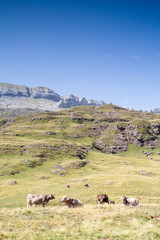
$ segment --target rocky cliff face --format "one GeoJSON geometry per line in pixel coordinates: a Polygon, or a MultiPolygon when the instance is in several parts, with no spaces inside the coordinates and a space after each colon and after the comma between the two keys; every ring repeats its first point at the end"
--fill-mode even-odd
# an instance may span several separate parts
{"type": "Polygon", "coordinates": [[[160,113],[160,108],[156,108],[152,110],[149,111],[152,113],[160,113]]]}
{"type": "Polygon", "coordinates": [[[32,109],[53,110],[58,110],[62,108],[70,108],[74,106],[83,105],[90,105],[97,106],[105,104],[103,101],[98,101],[90,100],[88,101],[84,98],[79,98],[73,95],[69,95],[62,97],[60,95],[53,91],[47,88],[43,87],[37,87],[31,88],[24,86],[17,85],[4,83],[0,83],[0,101],[1,107],[15,108],[19,107],[20,108],[24,108],[28,107],[28,108],[32,109]]]}
{"type": "Polygon", "coordinates": [[[38,98],[43,98],[57,102],[59,102],[61,99],[60,95],[59,95],[53,91],[47,88],[41,87],[37,87],[33,88],[30,88],[30,97],[37,99],[38,98]]]}
{"type": "Polygon", "coordinates": [[[0,83],[0,97],[4,96],[15,97],[15,96],[22,97],[30,97],[30,91],[28,87],[16,85],[3,83],[0,83]]]}
{"type": "Polygon", "coordinates": [[[112,126],[111,124],[106,128],[106,132],[100,132],[99,134],[100,136],[95,143],[95,147],[104,152],[113,153],[123,152],[127,150],[129,145],[130,144],[134,144],[140,147],[147,146],[151,149],[153,149],[160,146],[159,142],[160,128],[160,123],[153,122],[149,122],[144,120],[134,120],[132,121],[115,124],[112,126]]]}
{"type": "Polygon", "coordinates": [[[31,97],[36,99],[39,98],[43,98],[55,101],[57,102],[61,100],[61,98],[58,94],[51,90],[47,88],[43,87],[39,87],[31,88],[24,86],[9,84],[4,83],[0,83],[0,97],[6,96],[11,97],[31,97]]]}

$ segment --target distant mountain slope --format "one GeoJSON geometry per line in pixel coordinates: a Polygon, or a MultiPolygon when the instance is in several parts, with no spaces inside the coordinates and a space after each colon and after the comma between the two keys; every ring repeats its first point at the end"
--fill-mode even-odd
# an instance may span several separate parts
{"type": "MultiPolygon", "coordinates": [[[[88,152],[97,151],[103,153],[110,153],[114,154],[127,151],[130,147],[132,145],[139,149],[142,147],[144,157],[149,155],[155,149],[160,148],[160,116],[155,114],[147,113],[142,113],[138,111],[130,111],[120,107],[111,105],[105,105],[101,106],[77,106],[71,109],[67,109],[63,111],[55,112],[48,112],[8,119],[4,119],[0,121],[0,130],[1,144],[0,148],[1,156],[0,158],[1,162],[0,174],[12,174],[17,173],[26,169],[29,167],[34,167],[38,165],[42,165],[47,159],[53,160],[54,158],[61,159],[61,156],[67,156],[74,159],[86,159],[88,152]]],[[[54,173],[61,173],[58,166],[54,173]]],[[[75,167],[81,163],[79,161],[74,163],[75,167]]],[[[63,166],[63,174],[65,168],[70,169],[70,167],[63,166]]],[[[82,164],[86,164],[85,160],[82,164]]]]}
{"type": "Polygon", "coordinates": [[[92,100],[88,100],[84,98],[79,98],[73,95],[69,95],[62,97],[54,91],[44,87],[37,87],[31,88],[24,86],[17,85],[5,83],[0,83],[0,107],[3,108],[8,108],[12,109],[23,108],[30,109],[43,110],[43,111],[47,110],[49,111],[60,110],[64,108],[70,108],[74,106],[83,105],[88,105],[97,106],[105,104],[103,101],[92,100]]]}
{"type": "Polygon", "coordinates": [[[156,108],[149,111],[152,113],[160,113],[160,108],[156,108]]]}

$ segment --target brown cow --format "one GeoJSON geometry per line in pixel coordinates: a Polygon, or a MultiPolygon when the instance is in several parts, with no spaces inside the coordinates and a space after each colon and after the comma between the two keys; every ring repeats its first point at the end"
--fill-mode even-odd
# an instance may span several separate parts
{"type": "Polygon", "coordinates": [[[107,204],[109,201],[109,197],[105,194],[99,194],[98,196],[97,194],[96,200],[98,205],[106,202],[107,204]]]}
{"type": "Polygon", "coordinates": [[[83,206],[83,202],[80,201],[80,200],[67,197],[68,196],[64,196],[61,200],[60,202],[62,203],[62,202],[66,203],[66,205],[70,208],[82,207],[83,206]]]}
{"type": "Polygon", "coordinates": [[[56,198],[51,194],[47,195],[36,195],[28,194],[27,197],[27,208],[29,208],[33,205],[42,205],[43,207],[51,200],[56,198]]]}

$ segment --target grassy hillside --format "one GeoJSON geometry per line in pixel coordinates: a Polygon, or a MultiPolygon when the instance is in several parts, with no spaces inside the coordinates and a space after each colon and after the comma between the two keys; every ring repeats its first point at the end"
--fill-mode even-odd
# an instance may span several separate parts
{"type": "Polygon", "coordinates": [[[151,220],[150,215],[159,215],[160,203],[160,169],[159,126],[160,120],[159,115],[129,111],[116,106],[106,105],[100,107],[82,106],[60,112],[38,114],[1,121],[0,136],[0,188],[1,192],[0,199],[0,217],[1,221],[0,228],[0,239],[102,239],[129,239],[133,240],[154,239],[160,239],[159,220],[151,220]],[[40,193],[45,194],[52,193],[56,199],[52,201],[43,209],[39,207],[26,210],[26,197],[27,193],[40,193]],[[63,195],[79,199],[84,202],[84,209],[67,209],[59,202],[63,195]],[[122,207],[120,198],[122,195],[138,197],[143,205],[136,208],[122,207]],[[105,205],[97,208],[95,199],[98,193],[107,193],[109,198],[115,201],[115,205],[105,205]],[[118,149],[117,153],[109,149],[111,148],[118,149]],[[85,187],[86,182],[90,187],[85,187]],[[26,231],[23,226],[27,226],[26,231]]]}
{"type": "Polygon", "coordinates": [[[13,109],[9,108],[2,108],[1,106],[0,111],[0,120],[6,119],[9,118],[13,118],[17,116],[22,116],[38,113],[43,111],[34,109],[32,109],[26,108],[28,109],[22,108],[13,109]]]}

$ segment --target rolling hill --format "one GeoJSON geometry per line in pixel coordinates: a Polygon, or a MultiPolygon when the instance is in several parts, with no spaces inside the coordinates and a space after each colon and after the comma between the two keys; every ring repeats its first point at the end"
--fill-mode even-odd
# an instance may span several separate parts
{"type": "Polygon", "coordinates": [[[155,215],[159,213],[160,201],[160,172],[160,147],[159,143],[160,135],[160,115],[127,110],[118,106],[109,105],[101,106],[79,106],[59,112],[47,112],[0,120],[0,181],[1,195],[0,199],[2,227],[1,239],[52,239],[53,234],[55,239],[140,239],[159,239],[160,235],[158,220],[151,220],[150,215],[155,215]],[[45,209],[39,208],[25,210],[27,193],[52,193],[57,198],[49,203],[45,209]],[[63,194],[83,200],[85,207],[81,210],[64,209],[59,202],[63,194]],[[119,197],[123,195],[139,197],[142,206],[138,208],[123,208],[119,197]],[[95,198],[98,193],[107,193],[110,199],[115,201],[115,206],[103,206],[98,209],[95,204],[95,198]],[[28,224],[28,230],[22,231],[23,225],[28,224]],[[87,182],[89,188],[84,187],[87,182]],[[19,224],[21,219],[24,224],[19,224]],[[65,187],[69,184],[70,188],[65,187]],[[8,221],[8,227],[5,226],[8,221]]]}

